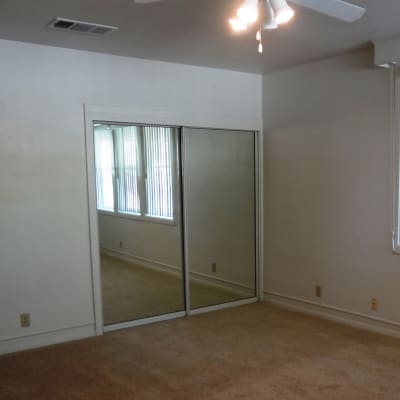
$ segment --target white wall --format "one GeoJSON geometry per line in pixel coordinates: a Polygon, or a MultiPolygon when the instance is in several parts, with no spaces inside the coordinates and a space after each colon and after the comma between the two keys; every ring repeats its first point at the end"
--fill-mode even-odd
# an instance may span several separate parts
{"type": "Polygon", "coordinates": [[[263,76],[263,103],[265,138],[265,291],[294,297],[400,323],[400,257],[391,253],[391,150],[389,104],[389,75],[387,70],[374,68],[372,50],[359,52],[263,76]],[[376,313],[370,310],[371,297],[378,298],[379,309],[376,313]],[[318,284],[322,285],[322,300],[314,297],[314,287],[318,284]]]}
{"type": "MultiPolygon", "coordinates": [[[[93,324],[86,184],[83,103],[168,111],[261,118],[261,79],[257,75],[155,62],[0,40],[0,178],[0,352],[32,345],[31,335],[74,327],[77,336],[94,331],[78,329],[93,324]],[[20,312],[31,312],[32,328],[19,328],[20,312]]],[[[391,254],[391,224],[389,86],[387,71],[373,68],[373,52],[367,50],[263,76],[263,111],[265,123],[265,287],[268,291],[334,306],[400,323],[400,258],[391,254]],[[370,312],[369,301],[372,296],[379,298],[379,311],[370,312]],[[314,298],[315,284],[323,285],[323,299],[314,298]]],[[[35,344],[58,340],[49,334],[35,344]]]]}
{"type": "MultiPolygon", "coordinates": [[[[34,342],[3,340],[73,327],[78,336],[83,333],[78,328],[92,325],[94,320],[92,301],[85,160],[83,103],[185,113],[216,115],[239,115],[245,118],[261,118],[261,77],[256,75],[126,58],[1,40],[0,45],[0,134],[2,141],[0,148],[0,255],[0,341],[0,351],[11,350],[34,342]],[[26,329],[19,328],[19,316],[21,312],[31,312],[32,326],[26,329]]],[[[42,343],[58,339],[54,336],[44,338],[42,343]]],[[[84,330],[88,335],[93,330],[84,330]]]]}

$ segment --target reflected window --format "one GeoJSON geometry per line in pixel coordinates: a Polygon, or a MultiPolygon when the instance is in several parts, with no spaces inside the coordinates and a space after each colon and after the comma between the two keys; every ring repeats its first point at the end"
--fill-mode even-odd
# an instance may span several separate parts
{"type": "Polygon", "coordinates": [[[175,208],[175,181],[174,172],[177,130],[169,127],[109,125],[101,124],[94,124],[96,168],[97,206],[100,211],[109,212],[145,218],[173,221],[175,208]]]}

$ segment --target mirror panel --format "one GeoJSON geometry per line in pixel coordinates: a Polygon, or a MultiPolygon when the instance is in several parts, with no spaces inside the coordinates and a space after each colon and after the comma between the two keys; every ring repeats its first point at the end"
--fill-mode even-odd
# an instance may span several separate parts
{"type": "Polygon", "coordinates": [[[103,311],[104,324],[108,325],[182,311],[184,306],[182,247],[178,144],[179,140],[179,129],[169,127],[109,124],[95,123],[94,130],[97,202],[100,245],[103,311]]]}
{"type": "Polygon", "coordinates": [[[255,297],[256,293],[255,231],[255,132],[234,131],[190,128],[184,130],[183,146],[184,158],[184,189],[186,225],[186,243],[190,288],[190,306],[194,309],[255,297]]]}

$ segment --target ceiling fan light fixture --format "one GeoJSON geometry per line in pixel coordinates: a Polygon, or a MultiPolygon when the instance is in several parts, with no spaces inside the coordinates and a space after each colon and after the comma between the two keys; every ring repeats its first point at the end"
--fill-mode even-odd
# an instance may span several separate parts
{"type": "Polygon", "coordinates": [[[278,28],[278,25],[275,18],[275,14],[274,10],[271,5],[270,0],[265,0],[260,3],[260,7],[262,16],[262,28],[268,30],[273,30],[278,28]]]}
{"type": "Polygon", "coordinates": [[[270,0],[271,2],[272,7],[275,13],[276,22],[278,25],[283,24],[288,22],[293,18],[294,14],[294,10],[288,5],[286,0],[270,0]]]}
{"type": "Polygon", "coordinates": [[[258,0],[244,0],[243,4],[241,6],[237,11],[237,15],[240,20],[246,24],[254,23],[258,18],[258,0]]]}
{"type": "Polygon", "coordinates": [[[247,26],[244,22],[240,20],[235,18],[231,18],[230,20],[229,18],[229,23],[233,31],[238,32],[244,31],[247,30],[247,26]]]}

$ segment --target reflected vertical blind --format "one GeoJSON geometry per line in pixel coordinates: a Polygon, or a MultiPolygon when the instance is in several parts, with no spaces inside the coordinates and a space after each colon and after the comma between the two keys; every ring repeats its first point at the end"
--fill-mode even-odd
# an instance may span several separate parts
{"type": "Polygon", "coordinates": [[[117,169],[117,197],[118,211],[122,213],[141,215],[141,210],[139,190],[140,168],[140,151],[139,128],[134,126],[127,127],[119,127],[114,130],[116,149],[115,148],[117,169]]]}
{"type": "Polygon", "coordinates": [[[114,172],[114,160],[113,137],[111,128],[106,126],[100,126],[95,128],[95,159],[96,177],[97,199],[97,205],[98,209],[108,211],[114,211],[114,172]]]}
{"type": "Polygon", "coordinates": [[[144,127],[144,140],[146,151],[146,167],[145,171],[146,183],[147,209],[147,215],[154,217],[173,219],[173,194],[171,189],[173,186],[173,133],[171,129],[156,127],[144,127]]]}
{"type": "Polygon", "coordinates": [[[166,127],[110,125],[96,124],[94,128],[95,140],[97,204],[99,210],[149,218],[163,219],[173,221],[174,217],[175,188],[174,179],[176,136],[175,129],[166,127]]]}

